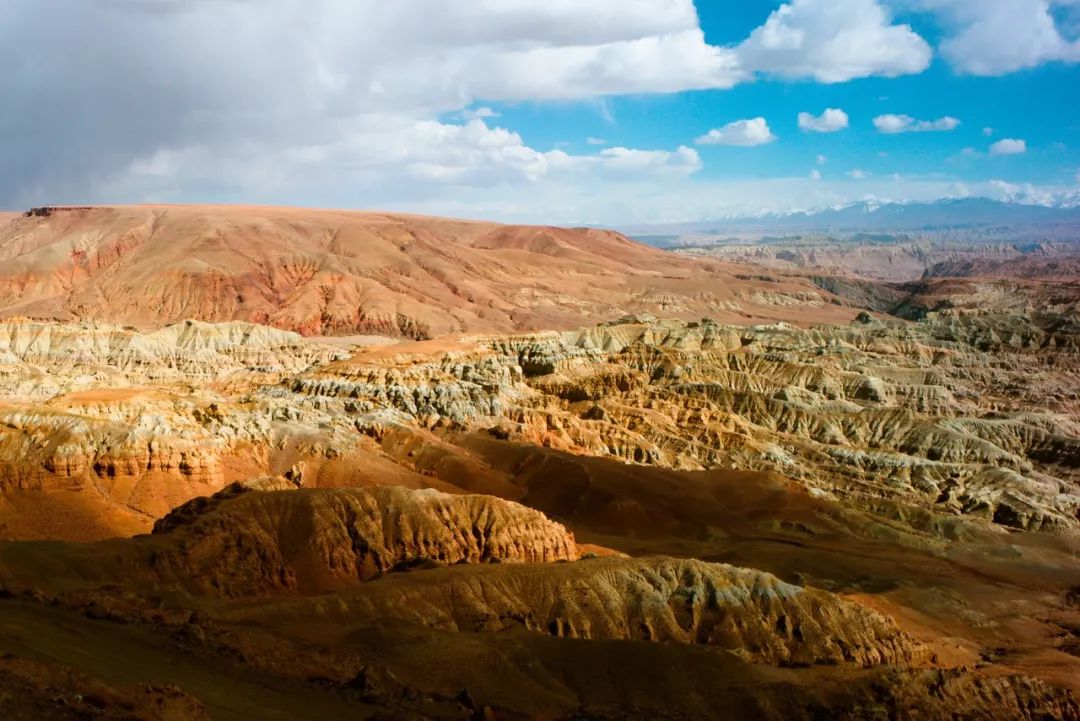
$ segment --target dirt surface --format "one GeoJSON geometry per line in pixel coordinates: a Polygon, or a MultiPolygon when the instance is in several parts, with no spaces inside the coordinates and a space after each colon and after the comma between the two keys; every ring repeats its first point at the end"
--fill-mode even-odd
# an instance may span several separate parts
{"type": "Polygon", "coordinates": [[[0,322],[0,718],[54,721],[292,719],[600,720],[631,719],[1079,719],[1080,678],[1080,290],[1057,260],[1020,263],[1013,275],[997,256],[952,258],[927,277],[904,284],[822,275],[820,267],[799,268],[800,276],[661,253],[607,231],[519,227],[398,215],[286,209],[154,206],[39,210],[0,227],[0,305],[11,318],[0,322]]]}
{"type": "Polygon", "coordinates": [[[189,318],[206,321],[246,320],[313,335],[427,338],[453,332],[499,332],[572,327],[629,313],[650,313],[689,318],[713,315],[734,320],[848,319],[851,315],[804,279],[743,277],[733,265],[692,261],[632,241],[616,232],[594,229],[517,226],[392,214],[233,206],[123,206],[39,209],[0,227],[0,315],[97,320],[150,328],[189,318]],[[801,306],[810,303],[816,311],[808,315],[801,306]]]}

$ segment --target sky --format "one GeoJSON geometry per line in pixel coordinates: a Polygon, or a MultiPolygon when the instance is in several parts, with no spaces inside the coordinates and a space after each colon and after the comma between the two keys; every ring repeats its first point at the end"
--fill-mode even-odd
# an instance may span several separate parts
{"type": "Polygon", "coordinates": [[[520,222],[629,226],[825,208],[858,201],[901,202],[972,196],[1039,204],[1080,204],[1080,0],[473,0],[0,0],[0,207],[18,209],[34,205],[157,202],[266,204],[391,210],[520,222]]]}

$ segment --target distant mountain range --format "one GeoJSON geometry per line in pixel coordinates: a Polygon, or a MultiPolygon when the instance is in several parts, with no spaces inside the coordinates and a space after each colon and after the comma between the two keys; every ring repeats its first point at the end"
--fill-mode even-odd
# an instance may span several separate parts
{"type": "Polygon", "coordinates": [[[849,233],[887,233],[930,234],[946,231],[986,231],[1028,237],[1060,237],[1063,233],[1080,237],[1080,207],[1051,207],[1003,202],[985,198],[963,198],[921,203],[879,203],[864,201],[841,207],[813,211],[652,226],[624,229],[630,236],[657,245],[681,244],[673,240],[687,236],[712,236],[758,234],[849,233]]]}

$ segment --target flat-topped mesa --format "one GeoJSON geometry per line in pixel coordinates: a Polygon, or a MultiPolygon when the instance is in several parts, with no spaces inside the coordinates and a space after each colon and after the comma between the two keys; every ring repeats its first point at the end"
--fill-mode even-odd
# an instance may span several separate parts
{"type": "Polygon", "coordinates": [[[356,489],[330,489],[235,493],[231,489],[216,498],[194,500],[159,521],[151,538],[144,542],[154,549],[154,571],[162,581],[176,581],[194,593],[240,597],[282,593],[317,593],[352,586],[404,565],[419,563],[551,562],[578,558],[574,535],[536,510],[489,496],[451,495],[436,491],[384,486],[356,489]]]}
{"type": "Polygon", "coordinates": [[[802,278],[778,279],[774,284],[741,279],[725,264],[684,258],[638,243],[618,233],[599,229],[516,226],[394,214],[277,208],[184,206],[38,209],[0,226],[0,316],[23,315],[61,319],[88,318],[155,327],[189,318],[215,322],[238,320],[262,323],[311,335],[384,335],[419,340],[456,332],[497,332],[574,327],[584,320],[602,320],[630,310],[692,317],[713,312],[799,319],[811,305],[816,315],[846,321],[853,312],[827,302],[827,295],[802,278]]]}

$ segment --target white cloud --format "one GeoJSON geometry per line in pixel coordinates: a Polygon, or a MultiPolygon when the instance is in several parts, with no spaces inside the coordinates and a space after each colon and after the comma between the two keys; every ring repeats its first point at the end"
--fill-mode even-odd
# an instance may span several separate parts
{"type": "Polygon", "coordinates": [[[367,197],[375,198],[379,207],[400,203],[419,191],[427,198],[459,196],[466,189],[516,188],[526,196],[540,183],[602,185],[617,189],[621,183],[670,181],[690,176],[702,167],[697,151],[684,145],[673,151],[606,148],[595,154],[572,155],[558,149],[542,153],[526,145],[518,133],[488,125],[478,118],[463,125],[402,119],[400,123],[364,129],[330,145],[287,148],[259,158],[227,163],[198,147],[155,152],[146,157],[135,159],[126,169],[101,185],[105,196],[124,198],[137,193],[170,200],[179,182],[199,184],[216,183],[242,187],[272,203],[288,202],[295,187],[302,186],[324,199],[327,205],[347,205],[349,195],[358,187],[368,188],[367,197]]]}
{"type": "Polygon", "coordinates": [[[1048,207],[1080,207],[1080,189],[1051,186],[1037,186],[1030,183],[1016,184],[1001,180],[992,180],[989,184],[992,189],[991,195],[1006,202],[1028,205],[1036,205],[1048,207]]]}
{"type": "Polygon", "coordinates": [[[989,137],[993,136],[995,130],[991,127],[983,127],[982,133],[984,137],[989,137]]]}
{"type": "Polygon", "coordinates": [[[488,107],[481,106],[476,108],[468,108],[462,111],[461,115],[466,121],[476,119],[491,119],[499,117],[499,113],[488,107]]]}
{"type": "Polygon", "coordinates": [[[608,144],[607,141],[601,138],[593,137],[587,137],[586,143],[590,145],[603,146],[608,144]]]}
{"type": "Polygon", "coordinates": [[[686,146],[680,146],[674,152],[630,149],[623,147],[607,148],[601,151],[598,156],[586,156],[578,158],[575,162],[586,168],[596,165],[607,171],[613,171],[620,174],[639,174],[643,173],[681,175],[688,175],[698,171],[701,167],[701,161],[697,151],[686,146]]]}
{"type": "Polygon", "coordinates": [[[713,129],[696,139],[696,143],[706,145],[724,145],[748,147],[763,145],[778,139],[772,133],[765,118],[759,117],[753,119],[741,120],[730,123],[719,129],[713,129]]]}
{"type": "MultiPolygon", "coordinates": [[[[554,160],[531,148],[510,130],[478,132],[471,123],[496,119],[498,103],[586,100],[605,112],[608,96],[728,88],[764,74],[837,82],[872,75],[892,76],[924,70],[931,54],[924,41],[907,26],[893,23],[877,0],[792,0],[773,13],[742,44],[712,45],[705,41],[693,0],[478,0],[465,3],[422,0],[214,0],[104,0],[66,3],[59,23],[55,3],[0,0],[0,54],[7,58],[0,126],[25,142],[0,145],[0,205],[134,201],[160,196],[178,202],[289,202],[303,204],[377,204],[389,199],[427,198],[425,183],[481,182],[473,158],[487,157],[497,182],[540,177],[554,160]],[[450,145],[442,153],[422,139],[412,153],[379,144],[426,133],[450,145]],[[402,166],[377,160],[396,153],[408,156],[402,166]],[[323,159],[321,173],[309,167],[314,157],[323,159]]],[[[763,136],[746,127],[745,144],[773,140],[766,124],[763,136]]],[[[693,164],[670,151],[680,168],[693,164]]]]}
{"type": "MultiPolygon", "coordinates": [[[[0,144],[0,206],[74,202],[236,202],[382,208],[521,221],[575,223],[707,217],[717,212],[821,207],[873,194],[895,200],[940,198],[952,185],[938,178],[830,177],[690,179],[703,165],[695,148],[590,147],[587,152],[536,149],[528,136],[494,123],[500,103],[583,100],[605,113],[609,96],[727,88],[765,74],[830,83],[859,78],[921,72],[931,61],[930,47],[909,27],[894,22],[878,0],[788,0],[742,43],[725,47],[706,43],[692,0],[475,0],[464,2],[357,0],[104,0],[60,3],[0,0],[0,54],[13,61],[6,65],[0,126],[25,142],[0,144]]],[[[699,141],[755,145],[776,140],[766,121],[758,117],[712,131],[699,141]]],[[[988,192],[986,184],[973,184],[972,193],[988,192]]],[[[894,6],[917,0],[886,0],[894,6]]]]}
{"type": "Polygon", "coordinates": [[[810,113],[802,112],[798,113],[798,124],[800,129],[807,132],[830,133],[838,131],[848,127],[849,121],[848,114],[841,109],[828,108],[819,116],[815,116],[810,113]]]}
{"type": "Polygon", "coordinates": [[[876,0],[791,0],[772,13],[764,25],[753,31],[749,38],[737,48],[738,56],[745,68],[791,78],[812,78],[825,83],[844,82],[858,77],[877,76],[893,77],[921,72],[929,66],[932,55],[929,45],[907,25],[892,24],[889,14],[876,0]]]}
{"type": "MultiPolygon", "coordinates": [[[[452,188],[454,192],[428,198],[384,204],[384,209],[439,215],[484,217],[519,222],[569,224],[616,223],[621,227],[648,223],[697,221],[732,216],[815,209],[846,204],[872,196],[880,202],[919,202],[959,196],[961,191],[956,178],[935,175],[877,175],[855,180],[843,174],[814,181],[802,171],[795,177],[756,178],[750,174],[728,179],[699,178],[675,178],[660,184],[649,178],[616,183],[596,183],[591,176],[550,176],[530,186],[526,196],[510,186],[452,188]]],[[[1001,189],[983,181],[963,182],[971,196],[1005,199],[1001,189]]],[[[1059,188],[1033,188],[1038,196],[1056,201],[1071,199],[1078,202],[1076,185],[1059,188]]]]}
{"type": "Polygon", "coordinates": [[[823,155],[824,154],[820,154],[816,156],[816,163],[819,165],[823,165],[827,163],[827,156],[823,155]]]}
{"type": "Polygon", "coordinates": [[[873,118],[873,124],[881,133],[894,134],[910,132],[922,132],[951,131],[960,125],[960,121],[955,118],[948,116],[932,121],[920,121],[906,115],[885,114],[873,118]]]}
{"type": "Polygon", "coordinates": [[[153,196],[182,201],[330,203],[326,187],[340,188],[337,203],[381,203],[385,197],[425,197],[424,185],[406,182],[421,176],[433,182],[474,182],[469,158],[484,152],[496,156],[495,177],[533,178],[545,162],[521,141],[483,150],[470,146],[471,122],[498,117],[491,103],[546,100],[597,100],[610,95],[727,87],[749,78],[732,49],[706,44],[692,0],[481,0],[439,3],[422,0],[279,0],[245,1],[117,0],[65,3],[62,22],[57,22],[56,4],[0,0],[0,55],[37,58],[33,63],[9,63],[3,79],[5,102],[0,105],[0,125],[27,142],[0,146],[0,166],[10,171],[0,178],[0,206],[42,203],[139,201],[153,196]],[[363,154],[388,155],[379,142],[422,132],[425,127],[453,136],[448,154],[459,160],[411,158],[406,165],[380,164],[363,154]],[[325,159],[321,177],[303,164],[314,155],[325,159]],[[136,179],[152,177],[155,188],[143,188],[136,179]],[[460,117],[459,130],[440,119],[460,117]],[[48,155],[32,150],[45,145],[54,150],[48,155]]]}
{"type": "Polygon", "coordinates": [[[868,175],[868,173],[860,169],[854,169],[848,172],[848,176],[853,179],[858,180],[865,179],[868,175]]]}
{"type": "Polygon", "coordinates": [[[947,36],[941,45],[942,54],[960,71],[976,75],[992,76],[1032,67],[1051,61],[1080,62],[1080,40],[1066,40],[1055,19],[1054,7],[1077,6],[1076,0],[909,0],[909,4],[936,12],[946,27],[947,36]]]}
{"type": "Polygon", "coordinates": [[[814,181],[819,181],[822,179],[822,175],[820,171],[814,168],[809,174],[809,178],[814,181]]]}
{"type": "Polygon", "coordinates": [[[1026,141],[1021,139],[1003,139],[991,145],[989,151],[991,155],[997,156],[1023,154],[1027,151],[1026,141]]]}

